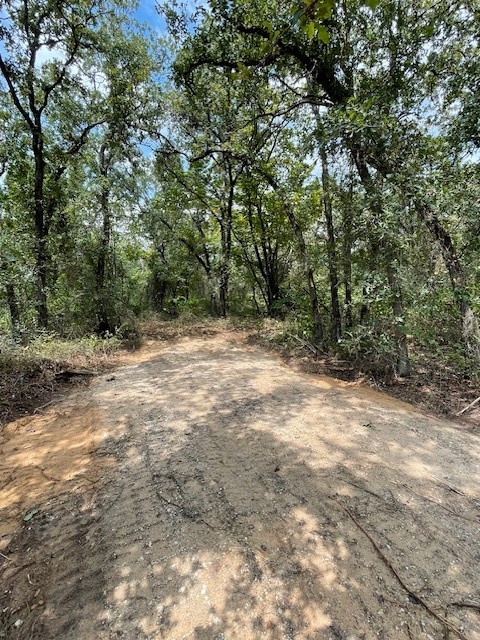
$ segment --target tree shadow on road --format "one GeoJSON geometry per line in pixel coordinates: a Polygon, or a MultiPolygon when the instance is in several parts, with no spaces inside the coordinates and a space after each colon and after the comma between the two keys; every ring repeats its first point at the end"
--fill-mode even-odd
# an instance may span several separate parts
{"type": "Polygon", "coordinates": [[[452,626],[464,625],[468,638],[475,639],[476,612],[472,609],[437,608],[455,601],[469,601],[479,587],[475,551],[470,542],[478,533],[475,506],[469,496],[434,493],[430,476],[441,473],[443,440],[419,436],[418,416],[412,423],[405,409],[386,400],[379,407],[371,397],[332,381],[314,382],[308,377],[295,374],[264,353],[228,346],[192,352],[178,347],[154,360],[119,371],[115,388],[100,384],[95,391],[98,404],[113,408],[109,417],[111,437],[104,450],[117,456],[119,469],[99,497],[99,520],[91,523],[84,549],[88,557],[67,590],[61,583],[52,589],[41,637],[84,638],[248,639],[384,638],[444,638],[444,627],[412,596],[414,592],[452,626]],[[75,590],[85,583],[81,611],[75,610],[75,590]],[[392,564],[410,593],[400,583],[386,560],[392,564]],[[89,579],[100,566],[103,576],[89,579]]]}

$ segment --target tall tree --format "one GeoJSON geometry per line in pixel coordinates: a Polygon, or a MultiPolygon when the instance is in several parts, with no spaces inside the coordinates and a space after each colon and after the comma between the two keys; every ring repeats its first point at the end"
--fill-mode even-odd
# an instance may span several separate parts
{"type": "Polygon", "coordinates": [[[35,243],[36,302],[38,326],[45,329],[48,324],[47,283],[49,260],[48,239],[53,217],[56,211],[61,182],[72,157],[78,154],[87,141],[89,133],[105,120],[101,108],[91,110],[89,102],[101,107],[103,99],[100,77],[85,64],[85,55],[93,49],[101,49],[101,30],[115,14],[116,6],[108,2],[83,2],[65,3],[54,0],[26,0],[22,2],[8,0],[3,5],[4,16],[0,28],[1,47],[0,60],[0,78],[2,91],[9,96],[12,108],[11,118],[19,121],[28,137],[32,164],[31,180],[26,187],[30,197],[29,212],[34,231],[35,243]]]}
{"type": "MultiPolygon", "coordinates": [[[[448,229],[423,196],[422,175],[416,163],[418,142],[424,135],[429,122],[421,114],[428,83],[416,85],[414,81],[418,73],[425,73],[431,83],[438,71],[438,62],[446,48],[445,31],[460,41],[459,23],[464,10],[469,31],[475,15],[473,7],[451,7],[448,2],[428,3],[413,6],[403,2],[381,4],[375,13],[355,3],[331,3],[326,14],[328,33],[314,23],[312,28],[301,19],[292,15],[289,3],[276,8],[275,14],[264,2],[239,0],[233,5],[212,3],[208,18],[188,44],[177,64],[188,74],[205,65],[217,68],[247,70],[252,74],[264,74],[267,69],[298,98],[299,105],[309,101],[322,105],[336,125],[337,135],[352,156],[364,186],[366,173],[378,173],[387,182],[413,199],[420,224],[425,225],[438,244],[450,277],[467,347],[478,342],[478,329],[468,290],[466,274],[453,239],[448,229]],[[226,28],[234,33],[235,48],[226,46],[221,36],[215,35],[226,28]]],[[[392,293],[392,299],[398,301],[398,295],[392,293]]],[[[431,93],[440,87],[438,81],[431,93]]]]}

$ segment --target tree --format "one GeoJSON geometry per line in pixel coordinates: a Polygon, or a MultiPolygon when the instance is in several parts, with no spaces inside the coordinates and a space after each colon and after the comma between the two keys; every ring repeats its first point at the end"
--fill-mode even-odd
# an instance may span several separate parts
{"type": "Polygon", "coordinates": [[[62,179],[72,158],[84,147],[91,131],[105,120],[101,108],[92,111],[87,102],[101,105],[103,96],[95,71],[85,66],[86,53],[100,47],[102,26],[115,14],[115,6],[104,2],[80,2],[67,4],[53,0],[27,0],[21,3],[10,1],[4,3],[5,18],[0,29],[2,48],[0,55],[0,73],[2,91],[9,96],[11,107],[8,117],[11,122],[19,122],[29,142],[32,169],[30,181],[26,186],[29,196],[29,214],[34,230],[35,244],[36,302],[38,326],[45,329],[48,324],[47,294],[49,257],[48,239],[53,217],[57,208],[62,179]]]}
{"type": "Polygon", "coordinates": [[[134,208],[141,195],[138,185],[142,183],[140,172],[142,157],[140,147],[152,134],[161,114],[160,96],[153,79],[159,67],[145,37],[135,34],[124,33],[119,25],[112,25],[104,38],[101,52],[94,64],[102,71],[105,87],[104,123],[99,126],[96,135],[92,137],[91,143],[95,148],[96,161],[92,171],[96,183],[92,187],[96,194],[101,221],[98,255],[95,268],[97,319],[97,331],[101,334],[106,332],[114,333],[117,320],[111,289],[114,284],[111,272],[112,260],[112,238],[116,216],[113,201],[134,208]]]}
{"type": "MultiPolygon", "coordinates": [[[[298,106],[309,102],[323,107],[328,119],[335,122],[336,134],[352,157],[364,187],[368,190],[372,174],[379,174],[386,183],[412,199],[420,224],[425,225],[438,244],[449,274],[462,323],[465,342],[468,348],[477,342],[478,334],[473,308],[469,299],[467,279],[454,242],[446,226],[429,206],[423,195],[421,172],[418,167],[416,149],[424,134],[421,118],[413,120],[425,99],[424,84],[417,92],[412,81],[420,71],[432,78],[434,63],[440,58],[436,53],[429,57],[426,48],[432,44],[445,52],[444,28],[459,38],[460,9],[443,2],[412,7],[404,3],[387,3],[378,7],[373,17],[369,9],[356,5],[337,4],[328,10],[328,37],[314,37],[308,25],[305,34],[301,20],[292,19],[288,3],[274,14],[265,3],[237,1],[234,6],[213,5],[207,20],[187,43],[177,64],[186,76],[205,66],[261,76],[267,71],[298,97],[298,106]],[[218,32],[226,29],[232,34],[230,40],[236,46],[228,46],[218,32]]],[[[400,295],[394,291],[396,279],[389,266],[392,288],[392,304],[397,308],[393,316],[398,318],[400,295]]],[[[401,353],[405,348],[401,325],[397,323],[399,348],[401,353]]],[[[473,20],[473,8],[467,7],[467,25],[473,20]]],[[[378,200],[376,216],[384,217],[378,200]]],[[[385,261],[387,266],[396,263],[393,259],[385,261]]]]}

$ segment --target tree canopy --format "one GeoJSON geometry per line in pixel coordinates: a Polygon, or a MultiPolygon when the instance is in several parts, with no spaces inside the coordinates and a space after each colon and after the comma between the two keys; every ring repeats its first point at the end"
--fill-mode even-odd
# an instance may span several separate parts
{"type": "Polygon", "coordinates": [[[211,0],[188,11],[180,5],[156,6],[165,26],[161,33],[135,19],[135,6],[126,1],[7,0],[0,8],[0,259],[1,331],[20,341],[46,329],[72,336],[91,331],[110,335],[135,316],[153,310],[169,317],[183,313],[272,318],[291,323],[300,335],[321,351],[383,358],[399,376],[409,376],[412,354],[431,353],[468,370],[480,362],[478,315],[480,289],[479,154],[480,140],[478,6],[471,1],[339,0],[211,0]]]}

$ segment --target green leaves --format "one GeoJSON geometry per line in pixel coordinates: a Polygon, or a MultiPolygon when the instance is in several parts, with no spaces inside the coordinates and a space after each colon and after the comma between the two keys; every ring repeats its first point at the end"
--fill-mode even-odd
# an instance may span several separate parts
{"type": "Polygon", "coordinates": [[[328,29],[322,22],[331,18],[335,4],[335,0],[303,0],[304,6],[294,8],[293,19],[294,23],[299,23],[300,27],[310,41],[317,37],[319,43],[328,44],[330,40],[330,35],[328,29]]]}
{"type": "Polygon", "coordinates": [[[302,29],[307,36],[308,40],[313,40],[316,35],[319,43],[328,44],[330,41],[330,34],[327,28],[322,24],[314,21],[310,21],[303,26],[302,29]]]}
{"type": "Polygon", "coordinates": [[[317,26],[315,22],[312,21],[306,24],[306,32],[307,36],[310,40],[313,39],[317,26]]]}
{"type": "Polygon", "coordinates": [[[39,511],[39,509],[37,508],[35,508],[30,511],[23,517],[23,521],[25,522],[29,522],[39,511]]]}
{"type": "MultiPolygon", "coordinates": [[[[323,23],[329,21],[332,17],[336,2],[336,0],[303,0],[303,6],[299,6],[295,5],[293,12],[293,23],[299,23],[302,30],[307,36],[307,38],[311,41],[316,37],[319,43],[324,44],[329,44],[330,40],[330,33],[328,27],[323,23]]],[[[381,0],[363,0],[363,4],[374,10],[379,6],[381,0]]]]}
{"type": "Polygon", "coordinates": [[[328,30],[325,26],[321,25],[320,24],[317,28],[317,37],[319,41],[319,42],[323,42],[324,44],[328,44],[330,41],[330,34],[328,30]]]}

